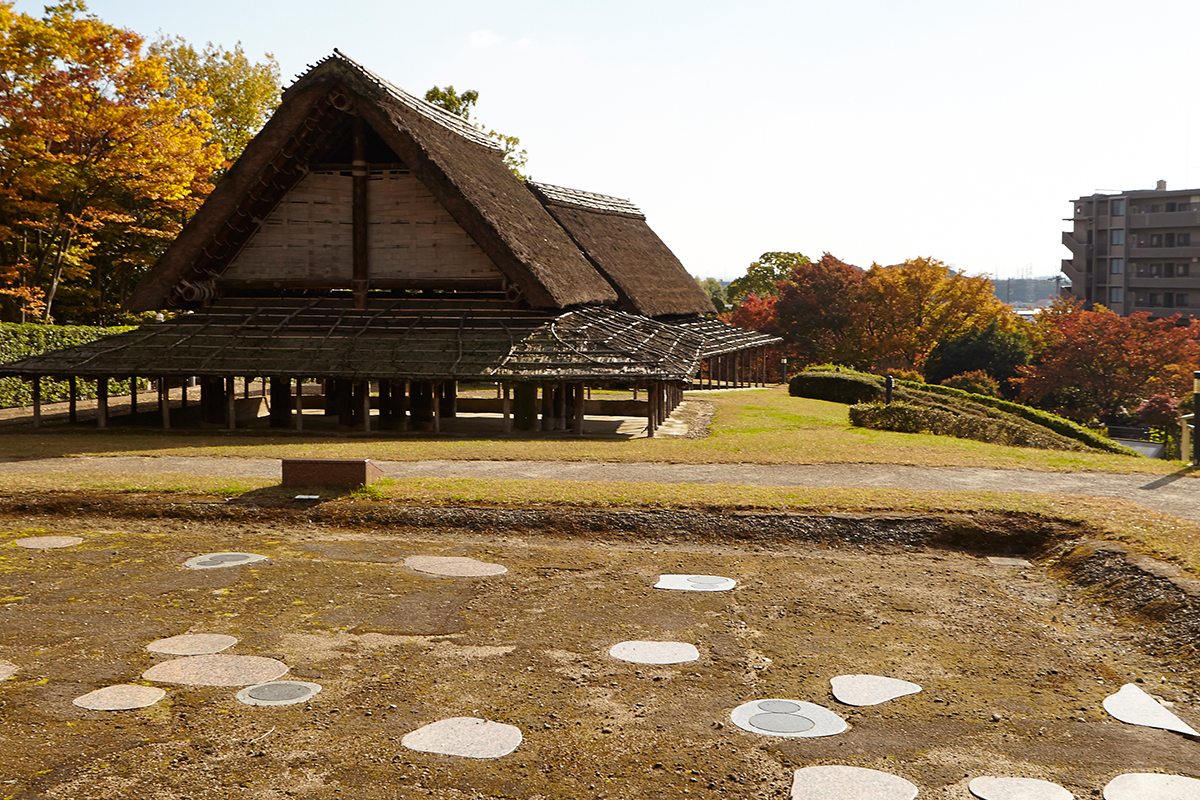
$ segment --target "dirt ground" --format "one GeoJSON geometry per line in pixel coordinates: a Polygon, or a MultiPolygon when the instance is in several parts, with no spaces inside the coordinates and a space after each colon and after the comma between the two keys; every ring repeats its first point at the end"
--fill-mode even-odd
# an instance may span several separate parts
{"type": "Polygon", "coordinates": [[[0,688],[0,798],[488,798],[786,798],[794,769],[825,763],[880,768],[916,783],[923,798],[968,798],[967,780],[988,773],[1055,780],[1081,797],[1093,797],[1116,774],[1148,770],[1200,776],[1200,742],[1167,732],[1127,725],[1108,717],[1100,702],[1124,683],[1138,681],[1194,726],[1200,725],[1200,675],[1193,660],[1157,654],[1153,631],[1123,622],[1044,569],[995,566],[977,554],[914,547],[693,543],[676,538],[567,537],[555,533],[394,528],[349,530],[294,521],[263,523],[50,515],[0,518],[0,656],[19,668],[0,688]],[[324,690],[307,704],[272,708],[241,705],[229,688],[169,686],[167,698],[141,711],[95,712],[75,707],[71,700],[103,685],[132,682],[160,659],[144,648],[154,638],[202,632],[231,634],[241,640],[227,653],[276,657],[290,666],[290,677],[319,683],[324,690]],[[407,751],[399,739],[422,725],[452,716],[476,716],[519,726],[525,739],[515,752],[494,761],[407,751]],[[748,733],[730,724],[729,711],[743,702],[774,696],[822,703],[848,719],[848,732],[820,739],[782,739],[748,733]],[[850,672],[883,675],[919,682],[924,691],[877,706],[851,709],[831,698],[829,678],[850,672]],[[673,640],[696,644],[700,661],[674,666],[631,665],[606,655],[622,640],[673,640]],[[442,578],[407,569],[402,559],[415,554],[464,555],[507,566],[507,574],[486,578],[442,578]],[[735,577],[739,586],[721,594],[652,589],[660,573],[705,573],[735,577]],[[267,562],[196,572],[182,567],[195,554],[230,550],[260,553],[267,562]],[[29,551],[12,543],[23,535],[81,535],[85,543],[63,550],[29,551]]]}

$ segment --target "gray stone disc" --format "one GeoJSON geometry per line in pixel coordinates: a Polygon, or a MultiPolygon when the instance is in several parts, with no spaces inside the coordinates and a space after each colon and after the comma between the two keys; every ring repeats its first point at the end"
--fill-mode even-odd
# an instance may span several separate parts
{"type": "Polygon", "coordinates": [[[654,588],[687,591],[726,591],[735,587],[737,582],[733,579],[721,576],[678,574],[662,574],[654,588]]]}
{"type": "Polygon", "coordinates": [[[6,660],[0,659],[0,681],[10,679],[18,670],[18,666],[15,664],[6,660]]]}
{"type": "Polygon", "coordinates": [[[124,684],[105,687],[93,691],[74,699],[73,704],[86,709],[107,711],[136,709],[150,706],[165,696],[166,691],[157,687],[124,684]]]}
{"type": "Polygon", "coordinates": [[[791,800],[912,800],[918,795],[918,787],[903,778],[888,773],[864,768],[839,765],[805,767],[795,771],[791,793],[791,800]]]}
{"type": "Polygon", "coordinates": [[[920,692],[922,687],[914,683],[887,677],[860,674],[836,676],[830,680],[832,693],[836,699],[845,704],[856,706],[867,706],[879,704],[899,697],[920,692]]]}
{"type": "Polygon", "coordinates": [[[308,701],[322,690],[319,684],[300,681],[272,681],[248,687],[238,692],[236,696],[239,701],[248,705],[265,706],[275,706],[296,704],[308,701]]]}
{"type": "Polygon", "coordinates": [[[1125,684],[1118,692],[1105,698],[1102,705],[1108,713],[1117,719],[1126,723],[1168,730],[1193,736],[1200,736],[1199,733],[1168,710],[1134,684],[1125,684]]]}
{"type": "Polygon", "coordinates": [[[775,698],[764,700],[747,702],[734,709],[730,714],[731,721],[741,729],[758,734],[792,738],[812,738],[840,734],[849,727],[842,718],[830,710],[818,705],[803,701],[775,698]]]}
{"type": "Polygon", "coordinates": [[[460,577],[484,577],[506,573],[507,569],[502,565],[484,562],[469,557],[439,556],[412,556],[405,559],[405,566],[418,571],[445,576],[460,577]]]}
{"type": "Polygon", "coordinates": [[[277,660],[263,657],[215,654],[192,656],[165,661],[150,668],[143,673],[143,678],[151,681],[202,686],[245,686],[273,681],[287,673],[287,665],[277,660]]]}
{"type": "Polygon", "coordinates": [[[249,553],[227,552],[205,554],[188,559],[183,566],[192,569],[210,569],[237,566],[267,560],[266,556],[249,553]]]}
{"type": "Polygon", "coordinates": [[[1103,790],[1104,800],[1200,800],[1200,780],[1185,776],[1148,773],[1127,773],[1114,778],[1103,790]]]}
{"type": "Polygon", "coordinates": [[[1052,782],[1036,779],[1016,777],[999,777],[985,776],[972,779],[968,786],[971,793],[982,800],[1074,800],[1074,795],[1066,789],[1052,782]]]}
{"type": "Polygon", "coordinates": [[[670,664],[694,661],[699,658],[699,652],[695,646],[687,643],[677,642],[645,641],[626,641],[614,645],[609,651],[610,656],[624,661],[647,664],[670,664]]]}
{"type": "Polygon", "coordinates": [[[77,545],[84,541],[82,538],[69,536],[44,536],[40,537],[28,537],[15,540],[15,544],[22,547],[30,549],[53,549],[69,547],[77,545]]]}
{"type": "Polygon", "coordinates": [[[520,729],[514,726],[471,717],[455,717],[441,720],[410,732],[401,739],[402,746],[418,751],[473,758],[497,758],[513,752],[523,739],[520,729]]]}
{"type": "Polygon", "coordinates": [[[237,643],[237,637],[219,634],[185,634],[151,641],[146,647],[148,651],[158,653],[181,656],[201,655],[218,653],[237,643]]]}

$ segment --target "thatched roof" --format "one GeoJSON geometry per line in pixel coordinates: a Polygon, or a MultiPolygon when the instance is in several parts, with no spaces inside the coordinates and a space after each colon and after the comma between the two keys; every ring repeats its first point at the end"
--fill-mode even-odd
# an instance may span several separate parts
{"type": "Polygon", "coordinates": [[[551,309],[616,303],[617,295],[561,227],[504,164],[500,150],[466,122],[400,90],[342,54],[336,53],[310,70],[285,91],[281,105],[127,302],[130,310],[144,311],[167,307],[175,291],[186,282],[201,283],[220,276],[269,211],[306,172],[310,163],[346,141],[355,115],[359,114],[396,157],[423,183],[533,307],[551,309]]]}
{"type": "Polygon", "coordinates": [[[183,377],[196,375],[429,380],[595,380],[600,381],[687,380],[697,371],[704,343],[701,337],[682,328],[604,308],[589,308],[557,314],[528,310],[497,295],[470,296],[465,294],[436,297],[369,300],[367,309],[355,310],[353,300],[329,298],[280,300],[265,304],[259,300],[234,300],[94,342],[32,357],[0,367],[0,376],[73,375],[90,378],[129,375],[183,377]]]}
{"type": "Polygon", "coordinates": [[[715,313],[711,300],[690,275],[675,255],[647,224],[643,213],[628,200],[531,181],[527,185],[568,233],[592,263],[618,291],[623,309],[631,313],[654,317],[715,313]]]}

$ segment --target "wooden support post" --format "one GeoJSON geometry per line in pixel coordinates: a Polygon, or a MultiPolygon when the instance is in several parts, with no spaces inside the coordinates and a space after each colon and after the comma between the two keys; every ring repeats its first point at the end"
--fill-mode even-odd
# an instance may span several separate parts
{"type": "Polygon", "coordinates": [[[294,421],[290,419],[292,413],[291,378],[273,377],[270,380],[270,396],[269,400],[270,408],[270,428],[286,428],[291,427],[294,421]]]}
{"type": "Polygon", "coordinates": [[[507,434],[512,432],[512,423],[510,393],[510,383],[504,382],[501,386],[502,398],[503,432],[507,434]]]}
{"type": "Polygon", "coordinates": [[[187,408],[188,404],[188,393],[190,378],[183,378],[181,381],[181,408],[187,408]]]}
{"type": "Polygon", "coordinates": [[[567,430],[567,384],[561,382],[554,385],[553,390],[554,416],[554,430],[567,430]]]}
{"type": "Polygon", "coordinates": [[[399,384],[400,390],[400,396],[397,403],[398,429],[403,432],[408,431],[408,411],[410,404],[410,384],[407,380],[399,384]]]}
{"type": "Polygon", "coordinates": [[[77,420],[77,398],[78,394],[77,387],[77,377],[73,375],[68,378],[69,388],[69,422],[74,424],[77,420]]]}
{"type": "Polygon", "coordinates": [[[248,376],[244,376],[243,381],[243,395],[244,399],[250,399],[250,387],[252,379],[248,376]]]}
{"type": "Polygon", "coordinates": [[[227,377],[225,390],[226,408],[226,426],[228,430],[232,431],[236,429],[236,399],[235,377],[227,377]]]}
{"type": "Polygon", "coordinates": [[[102,429],[107,427],[108,415],[108,377],[106,376],[97,379],[97,427],[102,429]]]}
{"type": "Polygon", "coordinates": [[[138,399],[138,390],[137,377],[133,375],[130,380],[131,415],[137,415],[138,399]]]}
{"type": "Polygon", "coordinates": [[[653,384],[647,388],[647,422],[648,420],[647,435],[648,438],[654,438],[658,419],[658,413],[656,399],[656,392],[653,391],[653,384]]]}
{"type": "Polygon", "coordinates": [[[583,383],[574,383],[573,404],[574,408],[573,427],[573,432],[575,436],[582,436],[585,410],[584,403],[585,397],[583,383]]]}
{"type": "Polygon", "coordinates": [[[438,402],[437,396],[440,390],[440,383],[435,383],[431,385],[432,429],[433,433],[440,433],[440,422],[441,418],[440,409],[440,402],[438,402]]]}
{"type": "Polygon", "coordinates": [[[294,429],[297,431],[303,431],[303,378],[295,378],[295,394],[293,399],[294,405],[294,429]]]}
{"type": "Polygon", "coordinates": [[[371,428],[371,383],[369,379],[361,382],[362,402],[361,408],[363,431],[370,432],[371,428]]]}
{"type": "Polygon", "coordinates": [[[366,309],[369,284],[368,201],[369,168],[366,159],[366,124],[362,117],[356,114],[353,123],[352,156],[352,263],[353,276],[352,286],[356,309],[366,309]]]}
{"type": "Polygon", "coordinates": [[[170,409],[169,386],[167,378],[160,376],[157,381],[159,404],[162,420],[162,426],[164,430],[170,429],[170,409]]]}
{"type": "Polygon", "coordinates": [[[41,424],[41,381],[40,376],[33,376],[31,383],[31,387],[33,411],[33,428],[40,428],[41,424]]]}

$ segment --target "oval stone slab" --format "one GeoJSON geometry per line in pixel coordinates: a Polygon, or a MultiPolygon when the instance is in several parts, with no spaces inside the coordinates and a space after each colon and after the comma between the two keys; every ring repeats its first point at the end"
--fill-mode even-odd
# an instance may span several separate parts
{"type": "Polygon", "coordinates": [[[137,709],[152,705],[165,696],[166,691],[160,688],[137,685],[114,685],[95,690],[73,700],[74,705],[87,709],[108,711],[137,709]]]}
{"type": "Polygon", "coordinates": [[[15,664],[6,660],[0,659],[0,681],[10,679],[18,670],[18,666],[15,664]]]}
{"type": "Polygon", "coordinates": [[[609,655],[615,658],[630,662],[648,664],[670,664],[694,661],[700,657],[696,647],[688,643],[651,641],[626,641],[617,644],[610,648],[609,655]]]}
{"type": "Polygon", "coordinates": [[[217,634],[186,634],[156,640],[147,645],[146,649],[151,652],[173,655],[184,656],[210,654],[218,653],[237,643],[237,639],[232,636],[217,634]]]}
{"type": "Polygon", "coordinates": [[[999,777],[985,776],[972,779],[968,786],[971,793],[982,800],[1074,800],[1074,795],[1066,789],[1054,783],[1042,780],[1017,777],[999,777]]]}
{"type": "Polygon", "coordinates": [[[194,557],[185,561],[184,566],[191,569],[211,569],[237,566],[267,560],[266,556],[251,553],[229,552],[217,552],[194,557]]]}
{"type": "Polygon", "coordinates": [[[795,771],[791,793],[792,800],[912,800],[918,795],[918,787],[903,778],[879,771],[863,768],[839,765],[805,767],[795,771]]]}
{"type": "Polygon", "coordinates": [[[812,738],[840,734],[849,727],[842,718],[827,708],[804,701],[785,699],[768,699],[745,703],[734,709],[730,715],[731,721],[741,729],[754,733],[789,738],[812,738]]]}
{"type": "Polygon", "coordinates": [[[859,706],[876,705],[903,696],[920,692],[922,687],[914,683],[887,677],[859,674],[838,676],[831,679],[832,693],[837,700],[848,705],[859,706]]]}
{"type": "Polygon", "coordinates": [[[1134,684],[1125,684],[1118,692],[1105,698],[1102,705],[1108,713],[1117,719],[1126,723],[1168,730],[1193,736],[1200,736],[1200,734],[1134,684]]]}
{"type": "Polygon", "coordinates": [[[15,540],[15,544],[30,549],[53,549],[69,547],[80,544],[84,541],[81,537],[63,536],[43,536],[41,537],[28,537],[15,540]]]}
{"type": "Polygon", "coordinates": [[[248,705],[269,706],[291,705],[306,702],[320,692],[322,687],[318,684],[300,681],[272,681],[248,687],[238,692],[236,696],[239,701],[248,705]]]}
{"type": "Polygon", "coordinates": [[[202,686],[245,686],[273,681],[287,673],[288,666],[277,660],[263,657],[215,654],[217,655],[199,655],[165,661],[150,668],[143,673],[143,678],[151,681],[202,686]]]}
{"type": "Polygon", "coordinates": [[[471,717],[457,717],[441,720],[411,732],[401,739],[402,746],[418,751],[473,758],[497,758],[513,752],[522,741],[521,731],[514,726],[471,717]]]}
{"type": "Polygon", "coordinates": [[[483,577],[506,573],[507,569],[501,565],[479,561],[475,559],[466,557],[440,556],[412,556],[405,559],[405,566],[418,571],[445,576],[462,577],[483,577]]]}
{"type": "Polygon", "coordinates": [[[1200,780],[1184,776],[1147,773],[1127,773],[1114,778],[1103,790],[1104,800],[1200,800],[1200,780]]]}
{"type": "Polygon", "coordinates": [[[674,574],[662,574],[654,588],[687,591],[728,591],[736,586],[736,580],[727,577],[708,575],[674,574]]]}

